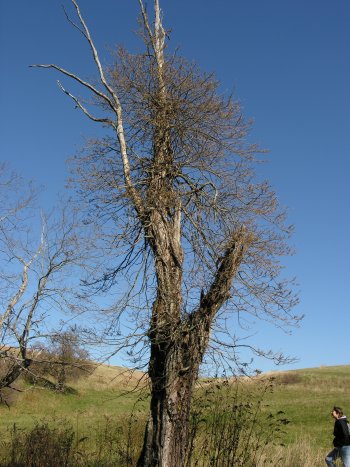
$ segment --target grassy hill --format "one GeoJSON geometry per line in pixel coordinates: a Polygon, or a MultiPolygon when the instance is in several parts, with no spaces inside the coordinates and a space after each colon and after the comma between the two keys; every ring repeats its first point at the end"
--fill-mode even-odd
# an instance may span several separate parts
{"type": "Polygon", "coordinates": [[[341,406],[350,417],[350,366],[335,366],[298,370],[282,373],[276,373],[276,389],[270,397],[270,403],[275,407],[283,410],[291,421],[288,431],[287,441],[291,442],[301,438],[309,438],[311,442],[318,446],[327,448],[332,440],[333,420],[330,415],[331,410],[334,405],[341,406]]]}
{"type": "Polygon", "coordinates": [[[144,391],[140,390],[146,385],[142,383],[142,372],[131,372],[126,369],[105,365],[99,365],[92,373],[74,382],[68,382],[73,391],[66,393],[58,393],[48,389],[27,385],[22,382],[18,385],[19,392],[11,393],[9,408],[5,405],[0,406],[0,431],[12,427],[14,423],[19,426],[26,428],[31,426],[40,419],[63,419],[80,424],[82,428],[93,423],[103,420],[107,417],[116,417],[129,415],[135,404],[139,401],[140,407],[145,408],[147,404],[142,400],[144,391]]]}
{"type": "MultiPolygon", "coordinates": [[[[9,407],[0,406],[0,435],[3,440],[9,439],[13,434],[14,430],[29,429],[39,422],[46,421],[49,426],[66,426],[71,425],[76,435],[76,439],[84,439],[97,444],[97,437],[104,433],[110,437],[111,446],[115,445],[117,432],[123,431],[125,439],[132,428],[133,443],[140,443],[147,411],[148,401],[144,382],[138,385],[141,373],[134,374],[127,372],[121,368],[101,365],[91,374],[72,384],[74,391],[67,394],[59,394],[47,389],[41,389],[22,384],[21,388],[22,392],[16,392],[9,407]],[[129,417],[133,411],[134,417],[129,417]]],[[[331,445],[332,439],[333,421],[330,416],[331,408],[335,405],[342,406],[350,415],[350,366],[334,366],[299,370],[263,375],[263,379],[271,376],[274,380],[273,391],[266,394],[263,401],[263,410],[283,411],[285,416],[290,422],[286,428],[282,441],[288,446],[297,446],[301,443],[307,443],[309,449],[319,453],[320,459],[331,445]]]]}

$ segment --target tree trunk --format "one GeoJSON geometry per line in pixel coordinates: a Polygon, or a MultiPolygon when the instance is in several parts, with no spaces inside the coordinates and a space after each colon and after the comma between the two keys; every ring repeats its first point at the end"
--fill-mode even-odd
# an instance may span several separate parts
{"type": "Polygon", "coordinates": [[[199,368],[208,343],[210,332],[210,319],[198,314],[193,314],[179,323],[171,339],[164,339],[156,344],[156,339],[151,342],[151,355],[149,369],[149,373],[151,381],[151,393],[150,416],[146,430],[143,449],[138,463],[138,467],[183,467],[186,463],[189,440],[189,427],[192,396],[195,383],[198,377],[199,368]]]}
{"type": "MultiPolygon", "coordinates": [[[[27,349],[26,345],[20,344],[20,348],[19,353],[16,360],[6,373],[0,380],[0,391],[5,388],[11,388],[12,383],[14,383],[24,371],[28,369],[32,363],[32,359],[27,358],[27,349]]],[[[12,357],[8,357],[9,359],[12,357]]]]}
{"type": "Polygon", "coordinates": [[[139,467],[180,467],[185,465],[188,443],[189,421],[193,387],[198,375],[199,362],[199,354],[190,355],[187,349],[180,347],[178,342],[164,345],[151,345],[150,373],[152,389],[151,393],[150,416],[145,435],[143,450],[138,463],[139,467]]]}
{"type": "Polygon", "coordinates": [[[30,366],[31,360],[27,359],[20,363],[14,363],[13,365],[4,376],[0,381],[0,391],[5,388],[11,388],[11,386],[28,367],[30,366]]]}

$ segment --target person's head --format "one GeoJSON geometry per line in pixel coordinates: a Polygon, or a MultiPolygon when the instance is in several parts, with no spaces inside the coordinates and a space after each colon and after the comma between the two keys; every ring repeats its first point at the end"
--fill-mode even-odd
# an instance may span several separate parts
{"type": "Polygon", "coordinates": [[[343,416],[343,412],[342,408],[338,407],[339,406],[334,406],[332,410],[331,415],[336,419],[338,419],[343,416]]]}

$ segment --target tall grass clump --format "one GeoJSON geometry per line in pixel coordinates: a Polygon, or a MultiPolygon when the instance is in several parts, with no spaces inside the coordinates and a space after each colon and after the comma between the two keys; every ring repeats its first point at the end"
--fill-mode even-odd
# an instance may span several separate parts
{"type": "MultiPolygon", "coordinates": [[[[293,467],[312,467],[326,465],[324,460],[327,453],[331,448],[324,450],[314,443],[311,439],[307,438],[308,439],[301,439],[297,440],[293,443],[286,446],[273,446],[264,453],[256,467],[274,466],[293,467]]],[[[339,458],[334,465],[341,467],[342,464],[339,458]]]]}
{"type": "Polygon", "coordinates": [[[145,418],[141,415],[134,413],[128,417],[115,419],[106,416],[102,422],[84,429],[84,431],[74,431],[72,425],[66,420],[57,421],[53,420],[49,421],[44,420],[37,422],[32,428],[21,429],[14,425],[11,430],[9,441],[3,441],[0,446],[0,466],[5,467],[68,467],[85,466],[94,467],[107,466],[130,467],[135,466],[141,450],[145,425],[145,418]]]}
{"type": "Polygon", "coordinates": [[[71,466],[87,466],[91,467],[106,466],[134,467],[140,454],[142,446],[143,438],[146,422],[146,417],[142,414],[138,414],[132,413],[129,417],[115,419],[112,417],[105,417],[104,422],[95,427],[91,427],[89,431],[82,434],[77,441],[74,453],[74,462],[71,466]]]}
{"type": "Polygon", "coordinates": [[[276,445],[281,444],[285,425],[289,423],[282,411],[272,412],[264,401],[266,394],[273,390],[273,380],[246,380],[238,379],[234,381],[227,380],[211,382],[200,391],[195,401],[191,422],[190,445],[187,458],[187,467],[198,466],[207,467],[211,466],[220,467],[247,467],[257,466],[267,450],[276,445]]]}
{"type": "Polygon", "coordinates": [[[66,425],[62,428],[51,427],[45,422],[43,423],[38,423],[29,431],[20,430],[14,425],[11,434],[11,441],[6,445],[2,451],[1,465],[7,467],[51,467],[53,464],[57,467],[63,467],[68,466],[71,459],[74,435],[72,427],[66,425]]]}

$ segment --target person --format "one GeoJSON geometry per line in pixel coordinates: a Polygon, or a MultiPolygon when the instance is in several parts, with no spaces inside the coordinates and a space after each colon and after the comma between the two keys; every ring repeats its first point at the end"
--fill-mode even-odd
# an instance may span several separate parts
{"type": "Polygon", "coordinates": [[[334,444],[334,449],[326,456],[325,461],[328,467],[335,467],[335,463],[336,459],[340,457],[345,467],[350,467],[350,439],[348,421],[346,417],[343,413],[343,411],[340,407],[334,406],[331,415],[335,419],[333,435],[334,435],[333,446],[334,444]]]}

